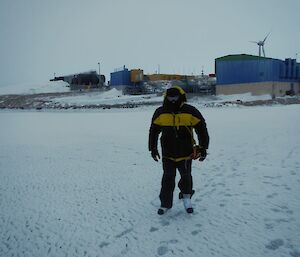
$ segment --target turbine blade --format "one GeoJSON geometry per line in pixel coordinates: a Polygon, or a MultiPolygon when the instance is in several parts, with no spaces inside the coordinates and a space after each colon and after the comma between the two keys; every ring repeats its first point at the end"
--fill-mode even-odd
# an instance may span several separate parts
{"type": "Polygon", "coordinates": [[[269,32],[262,42],[264,43],[270,34],[272,32],[269,32]]]}

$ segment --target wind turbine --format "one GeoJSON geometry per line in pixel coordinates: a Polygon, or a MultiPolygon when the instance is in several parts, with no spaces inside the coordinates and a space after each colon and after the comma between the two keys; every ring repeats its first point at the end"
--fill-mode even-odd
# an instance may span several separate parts
{"type": "Polygon", "coordinates": [[[259,41],[251,41],[249,42],[256,43],[259,47],[259,55],[261,58],[261,52],[262,52],[264,57],[265,57],[265,53],[264,46],[266,40],[270,34],[270,31],[265,38],[263,39],[265,40],[259,41]]]}

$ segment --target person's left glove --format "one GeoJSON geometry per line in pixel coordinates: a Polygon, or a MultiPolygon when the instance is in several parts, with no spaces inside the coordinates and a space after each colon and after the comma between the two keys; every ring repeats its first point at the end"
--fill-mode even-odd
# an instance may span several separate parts
{"type": "Polygon", "coordinates": [[[161,158],[160,157],[159,153],[157,149],[152,149],[151,151],[151,155],[154,160],[157,161],[159,161],[157,160],[161,158]]]}

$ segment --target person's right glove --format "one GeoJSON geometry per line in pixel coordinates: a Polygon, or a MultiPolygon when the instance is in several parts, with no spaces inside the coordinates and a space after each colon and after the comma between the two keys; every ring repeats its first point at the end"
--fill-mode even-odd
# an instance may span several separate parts
{"type": "Polygon", "coordinates": [[[204,161],[207,155],[207,150],[204,148],[200,148],[200,154],[199,161],[204,161]]]}
{"type": "Polygon", "coordinates": [[[160,157],[159,153],[157,149],[152,149],[151,151],[151,155],[154,160],[157,161],[159,161],[157,160],[161,158],[160,157]]]}

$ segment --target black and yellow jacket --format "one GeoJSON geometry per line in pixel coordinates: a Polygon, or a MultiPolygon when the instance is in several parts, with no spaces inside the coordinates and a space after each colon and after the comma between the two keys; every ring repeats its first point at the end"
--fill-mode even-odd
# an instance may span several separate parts
{"type": "Polygon", "coordinates": [[[197,135],[200,146],[208,150],[209,138],[205,120],[199,111],[194,107],[188,104],[183,103],[177,112],[171,112],[163,105],[156,110],[153,116],[149,134],[149,150],[157,149],[157,143],[160,132],[161,134],[162,157],[178,161],[189,159],[193,151],[194,139],[192,135],[193,128],[197,135]]]}

